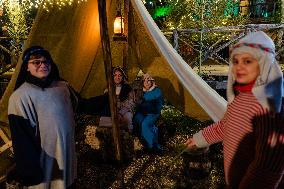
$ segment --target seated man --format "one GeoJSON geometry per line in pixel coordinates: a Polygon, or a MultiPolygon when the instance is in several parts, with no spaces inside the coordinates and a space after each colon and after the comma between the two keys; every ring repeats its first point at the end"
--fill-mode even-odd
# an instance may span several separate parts
{"type": "Polygon", "coordinates": [[[160,151],[160,146],[158,143],[158,129],[155,125],[160,116],[161,110],[164,102],[163,97],[161,90],[157,87],[153,78],[147,73],[143,77],[143,94],[142,101],[137,107],[136,112],[134,116],[133,122],[135,131],[138,135],[140,139],[146,150],[151,152],[160,151]]]}

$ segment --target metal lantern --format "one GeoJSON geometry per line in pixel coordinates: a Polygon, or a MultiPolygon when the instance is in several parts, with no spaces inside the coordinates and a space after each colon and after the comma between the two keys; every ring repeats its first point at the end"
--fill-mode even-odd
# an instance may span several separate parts
{"type": "Polygon", "coordinates": [[[124,17],[123,19],[122,15],[120,11],[117,11],[117,13],[114,23],[114,33],[113,40],[116,41],[126,41],[126,37],[124,33],[124,17]]]}
{"type": "Polygon", "coordinates": [[[117,11],[117,13],[114,23],[114,34],[118,35],[122,35],[124,31],[124,18],[122,16],[120,11],[117,11]]]}

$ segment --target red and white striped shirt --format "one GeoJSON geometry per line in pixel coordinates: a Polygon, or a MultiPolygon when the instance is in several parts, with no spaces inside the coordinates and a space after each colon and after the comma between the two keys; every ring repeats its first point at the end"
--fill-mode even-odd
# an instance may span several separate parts
{"type": "Polygon", "coordinates": [[[252,189],[276,189],[278,186],[284,172],[284,115],[283,111],[277,114],[269,113],[268,110],[264,109],[251,92],[243,92],[236,96],[233,102],[228,107],[226,114],[222,120],[209,126],[202,131],[202,134],[207,142],[211,144],[223,141],[224,157],[225,181],[229,188],[239,188],[243,189],[247,188],[252,189]]]}

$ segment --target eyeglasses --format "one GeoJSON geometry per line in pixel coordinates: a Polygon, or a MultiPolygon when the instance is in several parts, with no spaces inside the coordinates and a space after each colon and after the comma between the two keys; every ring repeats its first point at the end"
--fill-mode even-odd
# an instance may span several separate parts
{"type": "Polygon", "coordinates": [[[36,60],[32,60],[27,62],[32,64],[33,64],[33,65],[38,67],[42,64],[47,65],[45,66],[49,66],[50,65],[50,61],[48,60],[42,60],[38,59],[36,60]]]}

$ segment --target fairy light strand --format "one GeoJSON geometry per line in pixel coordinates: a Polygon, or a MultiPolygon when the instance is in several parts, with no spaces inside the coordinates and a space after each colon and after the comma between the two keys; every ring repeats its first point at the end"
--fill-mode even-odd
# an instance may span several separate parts
{"type": "Polygon", "coordinates": [[[9,4],[9,6],[20,6],[20,8],[24,11],[29,11],[33,9],[38,9],[42,4],[43,9],[47,11],[49,11],[51,7],[52,8],[57,7],[55,8],[61,9],[64,7],[70,6],[74,4],[75,3],[79,4],[82,3],[87,2],[87,0],[0,0],[0,7],[3,8],[9,4]]]}

